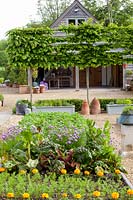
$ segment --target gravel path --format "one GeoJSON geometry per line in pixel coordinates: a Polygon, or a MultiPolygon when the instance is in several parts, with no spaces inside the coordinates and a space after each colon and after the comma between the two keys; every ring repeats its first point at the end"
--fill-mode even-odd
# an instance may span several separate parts
{"type": "MultiPolygon", "coordinates": [[[[121,149],[121,134],[120,125],[116,124],[116,119],[119,115],[109,115],[105,113],[104,114],[92,115],[87,116],[89,117],[89,118],[94,120],[95,121],[97,126],[102,128],[106,120],[110,121],[111,127],[111,138],[113,142],[113,146],[115,147],[116,151],[120,153],[121,149]]],[[[79,91],[75,91],[74,89],[66,90],[68,89],[64,90],[49,90],[44,93],[40,94],[33,94],[33,102],[39,99],[51,99],[70,98],[75,98],[86,99],[86,89],[83,89],[79,91]]],[[[122,91],[118,89],[91,89],[89,90],[89,94],[90,102],[94,97],[99,98],[127,98],[132,98],[132,92],[128,92],[122,91]]],[[[13,107],[14,107],[17,100],[24,99],[30,99],[30,95],[28,94],[3,94],[4,96],[4,107],[0,107],[0,113],[5,112],[11,112],[13,107]]],[[[128,173],[127,175],[126,175],[129,181],[133,184],[133,156],[129,156],[131,157],[123,157],[122,162],[124,166],[128,173]]],[[[22,118],[24,116],[16,115],[11,115],[5,123],[0,123],[0,133],[7,129],[9,127],[13,125],[18,123],[22,118]]]]}

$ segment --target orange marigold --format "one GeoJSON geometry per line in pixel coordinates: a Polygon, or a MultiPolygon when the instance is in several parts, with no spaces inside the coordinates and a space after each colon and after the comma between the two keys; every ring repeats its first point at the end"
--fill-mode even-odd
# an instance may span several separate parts
{"type": "Polygon", "coordinates": [[[74,198],[79,199],[81,198],[81,194],[76,194],[75,193],[74,198]]]}
{"type": "Polygon", "coordinates": [[[29,193],[23,193],[22,197],[25,199],[28,199],[30,197],[29,193]]]}
{"type": "Polygon", "coordinates": [[[94,197],[99,197],[100,196],[100,192],[98,191],[94,191],[93,194],[94,197]]]}
{"type": "Polygon", "coordinates": [[[133,195],[133,189],[128,189],[127,192],[128,195],[133,195]]]}
{"type": "Polygon", "coordinates": [[[76,168],[74,171],[74,175],[75,173],[76,175],[80,174],[80,169],[76,168]]]}
{"type": "Polygon", "coordinates": [[[14,193],[7,193],[7,197],[10,198],[14,198],[14,193]]]}
{"type": "Polygon", "coordinates": [[[67,172],[67,170],[63,168],[63,169],[60,170],[62,174],[66,174],[67,172]]]}
{"type": "Polygon", "coordinates": [[[116,169],[115,172],[116,174],[120,174],[122,172],[118,169],[116,169]]]}
{"type": "Polygon", "coordinates": [[[43,198],[49,198],[49,197],[48,193],[44,193],[40,196],[43,198]]]}
{"type": "Polygon", "coordinates": [[[105,174],[104,173],[102,170],[98,170],[100,171],[97,171],[97,175],[100,177],[101,177],[105,174]]]}
{"type": "Polygon", "coordinates": [[[4,167],[0,167],[0,172],[4,172],[6,169],[4,167]]]}
{"type": "Polygon", "coordinates": [[[26,170],[21,170],[20,169],[19,174],[26,174],[26,170]]]}
{"type": "Polygon", "coordinates": [[[67,193],[62,193],[62,197],[66,198],[68,196],[67,193]]]}
{"type": "Polygon", "coordinates": [[[111,196],[112,196],[113,199],[118,199],[119,197],[119,193],[117,192],[113,192],[111,196]]]}
{"type": "Polygon", "coordinates": [[[38,173],[38,169],[34,168],[36,169],[32,169],[32,173],[34,174],[38,173]]]}
{"type": "Polygon", "coordinates": [[[90,175],[90,172],[86,170],[84,171],[84,175],[90,175]]]}

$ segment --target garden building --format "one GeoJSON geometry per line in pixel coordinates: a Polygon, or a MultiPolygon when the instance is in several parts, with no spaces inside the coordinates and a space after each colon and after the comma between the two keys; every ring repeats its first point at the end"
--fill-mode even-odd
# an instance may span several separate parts
{"type": "MultiPolygon", "coordinates": [[[[60,68],[56,70],[52,69],[52,70],[47,71],[41,68],[39,68],[38,72],[38,76],[41,81],[44,77],[47,82],[49,86],[49,88],[67,88],[65,87],[71,88],[75,88],[77,89],[86,87],[86,69],[80,70],[79,70],[78,66],[73,67],[70,66],[68,69],[60,68]]],[[[101,66],[96,68],[90,67],[89,70],[89,83],[90,87],[123,87],[123,67],[118,65],[116,66],[106,66],[108,67],[101,66]]],[[[51,28],[56,29],[62,24],[68,25],[72,23],[75,25],[77,25],[91,18],[95,24],[96,20],[95,17],[90,14],[85,8],[78,0],[75,0],[54,22],[51,26],[51,28]]],[[[58,31],[56,36],[57,36],[61,37],[63,33],[59,32],[58,31]]]]}

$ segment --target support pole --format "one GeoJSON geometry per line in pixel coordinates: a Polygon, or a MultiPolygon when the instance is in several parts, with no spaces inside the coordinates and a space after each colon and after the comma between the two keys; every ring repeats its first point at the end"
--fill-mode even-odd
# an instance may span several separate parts
{"type": "MultiPolygon", "coordinates": [[[[32,69],[30,67],[28,70],[29,74],[27,75],[29,75],[28,80],[29,80],[30,94],[30,101],[32,106],[32,103],[32,69]]],[[[31,106],[31,111],[32,109],[32,108],[31,106]]]]}
{"type": "Polygon", "coordinates": [[[89,67],[87,67],[86,70],[86,78],[87,92],[87,97],[88,105],[90,100],[89,87],[89,67]]]}
{"type": "Polygon", "coordinates": [[[76,79],[75,85],[76,91],[79,91],[79,69],[76,65],[75,69],[75,73],[76,79]]]}

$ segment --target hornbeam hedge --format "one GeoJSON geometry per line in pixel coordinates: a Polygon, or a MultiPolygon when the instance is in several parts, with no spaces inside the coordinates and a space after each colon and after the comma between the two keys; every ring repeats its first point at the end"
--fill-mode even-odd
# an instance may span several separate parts
{"type": "Polygon", "coordinates": [[[9,59],[10,67],[27,68],[35,69],[41,67],[50,69],[51,68],[57,68],[61,66],[66,67],[73,66],[77,66],[80,68],[104,66],[114,65],[118,64],[121,65],[123,61],[123,54],[132,54],[133,48],[133,26],[123,27],[119,27],[111,23],[107,28],[100,24],[94,24],[89,21],[81,25],[77,26],[71,25],[67,27],[62,25],[58,30],[53,30],[49,28],[46,29],[42,28],[33,28],[13,29],[8,32],[8,46],[7,50],[9,59]],[[55,33],[60,32],[60,31],[64,32],[65,37],[57,37],[55,33]],[[110,49],[115,49],[118,48],[124,48],[124,52],[114,51],[110,51],[110,49]]]}

